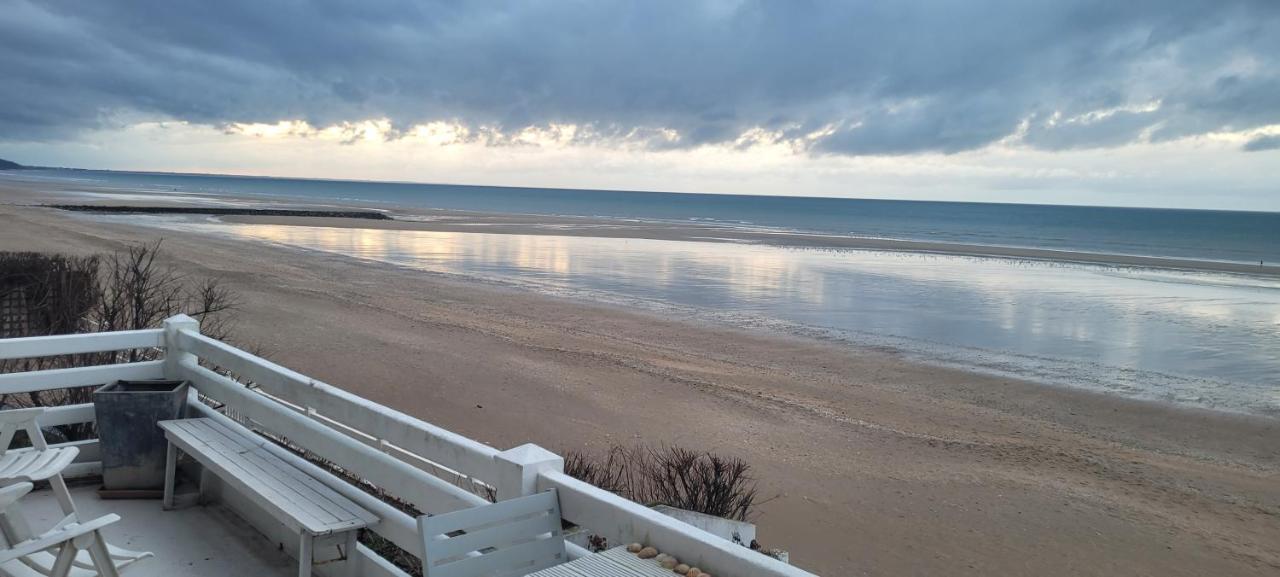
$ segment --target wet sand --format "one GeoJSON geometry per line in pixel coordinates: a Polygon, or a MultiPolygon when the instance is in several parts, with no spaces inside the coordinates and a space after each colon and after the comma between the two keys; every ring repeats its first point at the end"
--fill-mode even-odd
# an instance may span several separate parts
{"type": "MultiPolygon", "coordinates": [[[[825,575],[1274,575],[1280,568],[1280,424],[1276,420],[1170,406],[987,376],[911,362],[887,351],[857,350],[816,341],[710,326],[469,282],[326,254],[201,235],[168,235],[163,243],[168,260],[192,275],[224,277],[245,302],[238,332],[240,342],[263,347],[276,362],[501,448],[532,441],[553,449],[601,449],[613,442],[674,443],[736,455],[752,464],[770,501],[761,506],[760,539],[765,546],[789,549],[796,564],[825,575]]],[[[49,209],[0,206],[0,249],[98,253],[162,235],[154,229],[94,221],[49,209]]],[[[0,193],[0,203],[31,196],[0,193]]]]}

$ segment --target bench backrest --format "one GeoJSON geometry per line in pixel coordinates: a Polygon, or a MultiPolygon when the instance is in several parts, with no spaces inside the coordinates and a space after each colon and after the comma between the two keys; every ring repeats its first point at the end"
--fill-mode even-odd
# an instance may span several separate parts
{"type": "Polygon", "coordinates": [[[425,551],[423,570],[425,577],[491,577],[524,575],[567,561],[557,493],[553,490],[541,493],[439,515],[418,517],[418,524],[425,551]]]}

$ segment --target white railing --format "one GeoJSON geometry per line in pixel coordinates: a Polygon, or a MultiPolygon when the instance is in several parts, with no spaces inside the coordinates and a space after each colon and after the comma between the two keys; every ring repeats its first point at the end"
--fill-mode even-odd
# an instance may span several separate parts
{"type": "MultiPolygon", "coordinates": [[[[223,405],[219,411],[202,402],[190,403],[196,413],[216,419],[232,419],[277,437],[362,478],[388,494],[434,515],[489,502],[476,493],[488,491],[503,499],[549,488],[557,488],[564,518],[616,545],[635,541],[648,543],[718,574],[742,577],[802,577],[810,574],[566,475],[561,457],[532,444],[501,451],[306,376],[199,333],[197,322],[182,315],[166,320],[164,329],[0,340],[0,360],[158,347],[165,348],[164,359],[100,366],[0,374],[0,394],[15,394],[101,384],[121,379],[186,379],[204,399],[223,405]]],[[[267,448],[380,517],[374,532],[421,558],[423,553],[415,518],[279,445],[267,444],[267,448]]],[[[94,421],[92,403],[53,408],[42,419],[43,427],[94,421]]],[[[401,577],[405,574],[362,544],[357,551],[360,575],[401,577]]],[[[85,462],[76,474],[93,474],[100,471],[95,440],[77,442],[85,462]]],[[[586,554],[581,548],[570,547],[570,556],[586,554]]]]}
{"type": "MultiPolygon", "coordinates": [[[[48,336],[11,339],[0,339],[0,361],[158,348],[164,345],[164,331],[160,329],[139,330],[89,334],[48,336]]],[[[0,396],[20,395],[78,387],[97,385],[118,380],[164,379],[162,360],[130,363],[125,363],[0,374],[0,396]]],[[[75,463],[63,473],[69,477],[80,477],[101,474],[100,449],[97,439],[88,439],[57,444],[53,446],[77,446],[80,450],[75,463]]],[[[79,404],[50,407],[40,419],[41,425],[47,427],[96,422],[96,417],[92,403],[79,404]]]]}
{"type": "Polygon", "coordinates": [[[253,382],[262,391],[282,402],[328,422],[332,426],[357,437],[386,452],[401,453],[407,458],[417,457],[425,459],[441,470],[456,472],[467,471],[466,476],[478,479],[491,478],[494,457],[499,451],[491,447],[409,416],[306,376],[191,330],[178,331],[178,346],[211,364],[219,366],[253,382]]]}
{"type": "Polygon", "coordinates": [[[691,566],[707,568],[716,575],[731,575],[811,577],[810,573],[702,530],[696,527],[557,471],[546,471],[538,475],[537,490],[556,489],[560,500],[562,518],[587,528],[593,533],[605,537],[610,544],[645,543],[674,556],[691,566]]]}

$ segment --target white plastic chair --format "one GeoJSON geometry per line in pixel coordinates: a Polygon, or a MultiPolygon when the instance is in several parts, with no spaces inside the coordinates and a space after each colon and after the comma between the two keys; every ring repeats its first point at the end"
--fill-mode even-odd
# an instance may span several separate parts
{"type": "MultiPolygon", "coordinates": [[[[99,531],[104,527],[119,520],[119,516],[111,514],[84,523],[72,522],[58,525],[42,534],[18,541],[6,542],[7,548],[0,550],[0,573],[13,577],[39,576],[54,577],[118,577],[120,569],[144,557],[139,557],[123,563],[117,563],[99,531]]],[[[0,489],[0,515],[6,525],[11,524],[17,500],[32,490],[33,486],[30,482],[14,484],[0,489]]]]}
{"type": "Polygon", "coordinates": [[[567,561],[557,492],[553,489],[546,492],[433,516],[418,517],[419,530],[424,543],[423,574],[427,577],[493,577],[522,576],[567,561]]]}
{"type": "Polygon", "coordinates": [[[65,516],[74,515],[76,511],[65,482],[61,475],[62,470],[74,461],[80,449],[74,447],[50,448],[44,438],[37,421],[45,408],[0,410],[0,486],[27,482],[48,481],[65,516]],[[7,451],[18,430],[25,430],[32,444],[31,450],[7,451]]]}
{"type": "Polygon", "coordinates": [[[0,488],[0,505],[0,535],[9,549],[0,553],[7,562],[0,565],[0,573],[14,577],[30,575],[115,576],[125,567],[153,555],[147,552],[132,551],[107,544],[96,529],[120,519],[115,515],[107,515],[82,524],[61,471],[75,459],[79,451],[76,447],[49,447],[38,424],[38,417],[44,412],[43,408],[0,410],[0,488]],[[30,491],[34,481],[48,481],[64,517],[48,531],[35,536],[21,510],[18,499],[30,491]],[[31,546],[22,547],[23,554],[11,557],[23,544],[43,543],[50,539],[71,534],[76,541],[75,547],[67,547],[70,565],[64,569],[58,565],[60,559],[47,548],[31,550],[31,546]],[[17,430],[26,430],[33,447],[28,450],[7,451],[17,430]],[[107,561],[98,561],[102,553],[107,561]]]}

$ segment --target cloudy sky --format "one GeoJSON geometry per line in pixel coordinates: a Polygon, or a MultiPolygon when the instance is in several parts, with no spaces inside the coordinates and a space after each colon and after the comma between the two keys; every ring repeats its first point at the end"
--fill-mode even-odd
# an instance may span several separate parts
{"type": "Polygon", "coordinates": [[[1280,1],[1107,0],[755,1],[746,0],[449,2],[364,0],[359,2],[243,1],[100,2],[0,0],[0,157],[31,164],[103,168],[568,187],[1280,210],[1280,1]]]}

